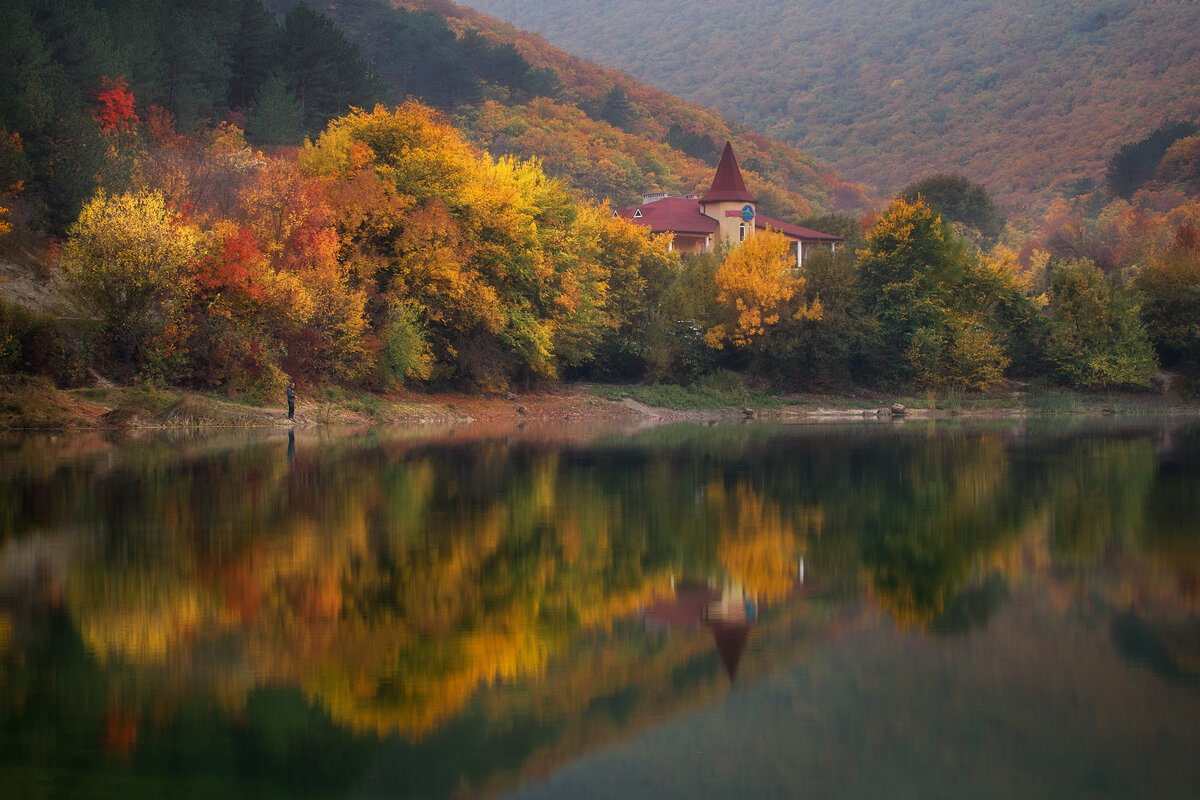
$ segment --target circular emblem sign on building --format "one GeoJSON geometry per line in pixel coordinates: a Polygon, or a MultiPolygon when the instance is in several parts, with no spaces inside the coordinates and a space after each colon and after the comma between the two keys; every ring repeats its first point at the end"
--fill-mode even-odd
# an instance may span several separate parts
{"type": "Polygon", "coordinates": [[[755,211],[753,205],[747,204],[741,208],[741,218],[745,221],[751,221],[755,215],[755,211]]]}

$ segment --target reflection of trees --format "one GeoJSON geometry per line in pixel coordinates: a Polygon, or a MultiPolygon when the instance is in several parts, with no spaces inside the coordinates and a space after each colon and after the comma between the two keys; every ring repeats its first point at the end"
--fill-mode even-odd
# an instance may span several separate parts
{"type": "Polygon", "coordinates": [[[209,642],[236,633],[243,667],[232,670],[246,689],[276,680],[300,681],[315,701],[355,729],[422,735],[463,707],[479,686],[535,675],[572,632],[631,610],[668,579],[668,563],[648,557],[643,524],[627,524],[636,510],[558,465],[554,453],[515,452],[493,443],[476,448],[411,455],[403,449],[370,448],[351,457],[315,460],[301,448],[294,477],[283,467],[248,452],[238,463],[167,464],[95,501],[104,511],[133,510],[125,521],[108,516],[113,534],[68,584],[68,604],[95,653],[145,666],[183,663],[209,642]],[[182,513],[194,503],[197,514],[182,513]]]}
{"type": "Polygon", "coordinates": [[[1200,451],[1200,423],[1175,432],[1173,448],[1162,461],[1146,498],[1146,548],[1160,575],[1160,582],[1173,586],[1185,600],[1192,614],[1200,613],[1200,477],[1197,473],[1197,455],[1200,451]]]}
{"type": "Polygon", "coordinates": [[[1051,532],[1051,547],[1060,558],[1084,564],[1094,563],[1108,547],[1136,543],[1142,535],[1146,513],[1145,504],[1147,493],[1154,481],[1157,465],[1151,441],[1144,437],[1128,440],[1095,439],[1073,442],[1052,460],[1055,477],[1049,494],[1054,510],[1051,532]]]}
{"type": "Polygon", "coordinates": [[[864,498],[863,508],[872,509],[862,519],[862,558],[882,603],[899,623],[925,625],[941,612],[971,577],[974,569],[994,549],[1017,535],[1030,498],[1021,496],[1009,479],[1007,458],[997,437],[944,437],[922,446],[893,451],[879,465],[880,473],[874,497],[864,498]]]}
{"type": "Polygon", "coordinates": [[[152,664],[165,662],[169,648],[193,634],[202,621],[204,599],[196,586],[187,581],[185,576],[167,571],[143,569],[127,569],[114,571],[76,571],[71,576],[65,589],[68,607],[87,611],[77,616],[81,636],[85,644],[101,662],[126,659],[152,664]]]}
{"type": "Polygon", "coordinates": [[[313,700],[352,729],[424,735],[465,706],[480,686],[538,676],[549,658],[582,631],[607,627],[667,590],[671,574],[684,568],[726,575],[766,601],[786,594],[813,515],[769,499],[745,482],[708,481],[698,495],[693,473],[703,465],[681,463],[679,451],[656,455],[640,449],[560,453],[553,449],[487,442],[443,449],[369,440],[365,449],[331,443],[320,454],[300,443],[293,470],[276,446],[258,445],[214,458],[150,458],[135,473],[131,467],[102,477],[88,502],[108,533],[68,580],[67,604],[90,649],[104,659],[198,678],[197,653],[236,641],[238,657],[226,676],[213,676],[224,704],[241,705],[237,695],[274,681],[300,682],[313,700]]]}
{"type": "Polygon", "coordinates": [[[769,500],[743,482],[729,490],[719,483],[710,483],[705,490],[706,499],[716,511],[720,520],[719,560],[724,573],[742,586],[759,601],[768,602],[779,600],[786,596],[796,580],[798,559],[802,552],[803,542],[797,534],[807,532],[807,526],[819,533],[820,510],[799,509],[795,512],[792,519],[786,519],[778,503],[769,500]]]}
{"type": "Polygon", "coordinates": [[[141,473],[107,476],[92,500],[109,533],[91,563],[69,582],[68,604],[95,653],[147,665],[170,663],[233,635],[242,665],[219,679],[226,704],[265,682],[299,682],[314,701],[352,729],[422,737],[465,707],[479,687],[534,677],[581,631],[601,627],[664,592],[671,573],[702,574],[733,581],[762,603],[784,598],[795,579],[798,558],[816,541],[833,568],[844,559],[854,576],[864,567],[879,598],[900,620],[926,622],[970,577],[971,568],[994,543],[1013,531],[1002,448],[995,437],[912,437],[858,442],[847,461],[844,441],[784,441],[739,434],[734,448],[687,440],[646,447],[624,443],[568,451],[492,441],[442,448],[376,440],[298,448],[293,470],[275,446],[250,447],[215,458],[149,459],[141,473]]]}
{"type": "MultiPolygon", "coordinates": [[[[1172,481],[1156,475],[1156,457],[1144,438],[1068,437],[1036,444],[1015,461],[1008,432],[946,428],[782,430],[746,425],[709,431],[666,428],[643,437],[563,447],[500,440],[434,445],[377,435],[299,443],[291,466],[281,440],[222,447],[141,445],[112,467],[90,461],[37,476],[38,496],[69,488],[70,501],[54,511],[56,524],[85,519],[98,532],[88,558],[73,565],[64,589],[65,604],[89,651],[108,665],[132,664],[145,675],[113,724],[115,742],[128,712],[156,683],[178,696],[198,690],[237,710],[264,685],[296,685],[339,724],[359,732],[395,731],[419,741],[468,711],[480,688],[545,680],[545,668],[581,641],[668,592],[671,574],[730,580],[762,603],[787,595],[801,554],[815,578],[831,590],[855,591],[864,579],[873,598],[901,623],[953,631],[984,623],[1006,596],[1006,585],[990,569],[1043,519],[1057,560],[1084,563],[1111,547],[1145,540],[1145,566],[1137,587],[1113,586],[1113,596],[1145,596],[1153,578],[1195,556],[1194,527],[1150,523],[1173,508],[1194,509],[1194,469],[1172,481]]],[[[578,711],[590,693],[618,696],[623,678],[580,667],[559,701],[578,711]]],[[[1177,568],[1177,586],[1185,587],[1198,570],[1177,568]]],[[[50,505],[22,500],[18,516],[50,505]]],[[[18,517],[7,530],[26,530],[34,523],[18,517]]],[[[687,643],[697,659],[706,639],[687,643]]],[[[1189,652],[1184,644],[1171,644],[1180,660],[1189,652]]]]}
{"type": "Polygon", "coordinates": [[[871,594],[900,624],[923,626],[937,619],[961,592],[982,581],[995,554],[1015,541],[1037,505],[1021,477],[1013,474],[1002,433],[910,426],[881,435],[870,430],[819,433],[780,445],[787,449],[787,468],[763,472],[766,483],[787,482],[799,487],[799,502],[820,511],[820,536],[808,536],[806,561],[821,581],[853,589],[860,579],[866,581],[871,594]]]}

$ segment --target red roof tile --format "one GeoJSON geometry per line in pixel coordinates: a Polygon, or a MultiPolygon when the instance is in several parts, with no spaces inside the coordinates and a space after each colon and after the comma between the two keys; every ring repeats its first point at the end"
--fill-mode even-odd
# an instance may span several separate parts
{"type": "Polygon", "coordinates": [[[756,215],[755,220],[755,229],[764,229],[768,227],[781,232],[789,236],[807,241],[838,243],[845,240],[841,237],[824,233],[767,217],[756,215]]]}
{"type": "Polygon", "coordinates": [[[701,203],[728,201],[755,203],[756,199],[749,193],[746,187],[732,149],[731,143],[727,142],[719,163],[711,186],[708,193],[700,199],[701,203]]]}
{"type": "Polygon", "coordinates": [[[654,233],[670,231],[676,233],[705,235],[717,232],[718,225],[716,220],[701,213],[698,200],[694,198],[667,197],[637,207],[617,210],[617,215],[643,225],[649,226],[654,233]]]}

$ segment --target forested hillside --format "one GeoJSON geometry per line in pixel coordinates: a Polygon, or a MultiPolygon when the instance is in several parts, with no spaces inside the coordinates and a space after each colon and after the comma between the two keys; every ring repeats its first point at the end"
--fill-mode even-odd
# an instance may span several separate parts
{"type": "MultiPolygon", "coordinates": [[[[494,154],[538,159],[549,174],[561,178],[588,197],[627,206],[653,190],[683,193],[706,190],[724,142],[732,139],[749,186],[762,201],[765,212],[785,220],[799,220],[814,214],[868,211],[873,205],[856,184],[843,182],[805,153],[721,117],[711,110],[649,87],[625,74],[568,55],[542,39],[445,0],[310,0],[309,5],[329,17],[356,44],[369,66],[399,98],[409,96],[453,114],[477,144],[494,154]]],[[[267,5],[281,13],[295,7],[297,0],[268,0],[267,5]]]]}
{"type": "MultiPolygon", "coordinates": [[[[73,387],[95,379],[151,381],[257,398],[278,398],[288,381],[388,390],[400,384],[467,385],[490,390],[566,378],[728,382],[731,372],[780,387],[907,387],[956,392],[988,390],[1014,378],[1092,389],[1150,387],[1160,366],[1200,381],[1200,136],[1190,121],[1161,124],[1104,152],[1101,184],[1023,214],[1005,213],[984,186],[958,174],[920,174],[883,210],[804,155],[705,110],[553,49],[543,40],[442,0],[414,4],[356,0],[320,7],[263,0],[18,0],[4,8],[0,36],[11,59],[0,63],[0,257],[25,262],[43,283],[72,294],[74,308],[39,316],[4,292],[0,306],[0,372],[33,373],[73,387]],[[782,234],[768,231],[687,259],[662,235],[615,216],[604,200],[626,204],[645,191],[706,189],[724,139],[731,139],[761,213],[841,235],[847,245],[817,253],[798,270],[782,234]]],[[[877,153],[869,163],[882,174],[899,168],[877,153]]],[[[982,142],[996,163],[1006,158],[999,143],[982,142]]],[[[1027,146],[1040,159],[1052,146],[1027,146]]]]}
{"type": "Polygon", "coordinates": [[[1105,160],[1119,144],[1142,137],[1168,118],[1194,119],[1200,112],[1200,5],[1190,0],[1020,0],[903,0],[881,4],[872,0],[762,0],[737,6],[668,0],[468,0],[472,7],[542,34],[573,53],[624,70],[657,87],[707,105],[832,164],[841,175],[891,192],[932,172],[953,171],[981,183],[1003,201],[1025,202],[1074,193],[1103,178],[1105,160]]]}
{"type": "Polygon", "coordinates": [[[168,127],[188,133],[203,132],[224,121],[240,126],[257,142],[297,144],[353,105],[368,106],[389,96],[387,88],[369,74],[357,51],[330,22],[303,4],[277,20],[258,0],[163,1],[13,0],[0,13],[0,51],[6,54],[0,69],[0,192],[21,195],[18,205],[27,207],[30,224],[57,232],[74,219],[85,199],[100,185],[117,186],[126,183],[134,163],[134,150],[116,145],[135,145],[138,123],[160,132],[168,127]]]}

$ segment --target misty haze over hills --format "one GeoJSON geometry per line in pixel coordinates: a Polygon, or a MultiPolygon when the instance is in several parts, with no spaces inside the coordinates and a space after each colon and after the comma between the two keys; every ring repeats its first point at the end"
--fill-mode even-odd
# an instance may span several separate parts
{"type": "Polygon", "coordinates": [[[1002,201],[1034,201],[1076,192],[1102,179],[1105,161],[1119,144],[1140,138],[1167,119],[1195,119],[1200,112],[1200,3],[1184,0],[1141,2],[1066,0],[901,0],[885,3],[862,0],[756,0],[739,5],[662,0],[468,0],[473,8],[541,34],[575,54],[624,70],[654,86],[710,106],[832,164],[840,175],[891,191],[934,171],[956,172],[983,183],[1002,201]]]}

